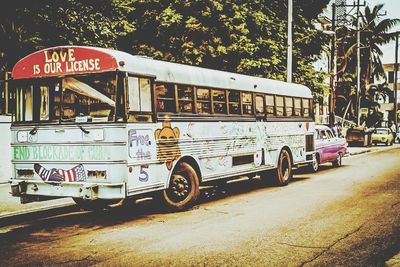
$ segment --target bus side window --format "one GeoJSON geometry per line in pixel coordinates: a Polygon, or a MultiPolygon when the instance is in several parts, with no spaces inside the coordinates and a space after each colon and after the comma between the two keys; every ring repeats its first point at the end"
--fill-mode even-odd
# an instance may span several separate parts
{"type": "Polygon", "coordinates": [[[284,117],[284,100],[283,96],[276,96],[276,104],[275,102],[276,106],[276,116],[282,117],[283,115],[284,117]]]}
{"type": "Polygon", "coordinates": [[[139,78],[135,77],[128,77],[128,82],[129,94],[128,92],[129,98],[129,110],[132,111],[136,111],[136,112],[140,111],[140,101],[139,82],[139,78]]]}
{"type": "Polygon", "coordinates": [[[219,114],[225,114],[227,113],[226,102],[226,95],[224,90],[212,90],[213,100],[213,107],[214,113],[219,114]]]}
{"type": "Polygon", "coordinates": [[[210,90],[211,89],[206,89],[198,88],[196,90],[196,100],[197,98],[196,105],[196,112],[200,114],[210,114],[211,112],[210,90]]]}
{"type": "Polygon", "coordinates": [[[273,95],[267,95],[265,96],[266,100],[266,110],[267,116],[275,116],[275,100],[273,95]]]}
{"type": "Polygon", "coordinates": [[[285,109],[286,115],[287,117],[291,117],[293,114],[293,98],[291,97],[285,97],[285,109]]]}
{"type": "Polygon", "coordinates": [[[250,93],[244,93],[243,91],[242,96],[242,98],[243,114],[248,115],[252,115],[253,113],[253,103],[252,94],[250,93]]]}
{"type": "Polygon", "coordinates": [[[302,111],[303,117],[309,117],[310,115],[309,99],[302,99],[302,103],[303,113],[302,111]]]}
{"type": "Polygon", "coordinates": [[[193,113],[193,96],[194,96],[193,92],[193,88],[192,86],[176,85],[178,86],[177,91],[178,89],[178,96],[179,112],[188,113],[193,113]]]}
{"type": "Polygon", "coordinates": [[[151,93],[150,80],[145,78],[129,77],[128,76],[129,99],[129,110],[135,112],[152,112],[151,105],[151,93]]]}
{"type": "Polygon", "coordinates": [[[301,99],[299,98],[294,98],[294,113],[293,115],[297,117],[300,117],[301,115],[301,99]]]}
{"type": "Polygon", "coordinates": [[[237,91],[228,91],[229,113],[230,114],[239,115],[241,114],[240,99],[240,93],[237,91]]]}
{"type": "Polygon", "coordinates": [[[264,98],[262,95],[256,95],[255,100],[255,107],[256,115],[258,118],[266,116],[265,115],[264,98]]]}
{"type": "Polygon", "coordinates": [[[156,97],[157,101],[157,110],[160,112],[176,112],[175,99],[175,89],[174,84],[157,84],[155,90],[156,97]]]}

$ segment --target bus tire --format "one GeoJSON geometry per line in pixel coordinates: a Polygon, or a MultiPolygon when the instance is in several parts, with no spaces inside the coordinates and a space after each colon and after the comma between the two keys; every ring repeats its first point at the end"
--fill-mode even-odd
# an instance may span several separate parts
{"type": "Polygon", "coordinates": [[[199,195],[199,181],[197,172],[195,170],[189,163],[183,161],[178,163],[173,172],[170,180],[169,187],[162,192],[162,200],[167,208],[174,211],[178,211],[186,209],[194,204],[197,199],[199,195]]]}
{"type": "Polygon", "coordinates": [[[279,155],[277,168],[275,171],[274,180],[275,184],[281,186],[287,186],[292,177],[292,164],[291,157],[289,153],[286,149],[282,149],[279,155]]]}

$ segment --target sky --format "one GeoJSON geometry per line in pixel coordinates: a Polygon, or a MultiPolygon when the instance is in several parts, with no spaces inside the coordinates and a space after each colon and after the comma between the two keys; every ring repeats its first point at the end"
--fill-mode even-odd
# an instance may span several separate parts
{"type": "MultiPolygon", "coordinates": [[[[384,4],[383,11],[387,12],[386,16],[381,18],[389,18],[393,19],[396,18],[400,18],[400,0],[365,0],[366,4],[371,8],[378,4],[384,4]]],[[[394,63],[395,59],[395,43],[393,40],[391,43],[382,46],[381,49],[383,53],[382,62],[385,63],[394,63]]],[[[326,16],[331,17],[331,3],[325,12],[326,16]]],[[[398,26],[394,27],[391,31],[400,31],[400,23],[398,26]]],[[[347,4],[352,4],[356,0],[347,0],[347,4]]],[[[399,48],[399,62],[400,60],[400,46],[399,48]]],[[[364,0],[360,0],[360,4],[364,2],[364,0]]],[[[332,3],[335,1],[333,0],[330,2],[332,3]]]]}

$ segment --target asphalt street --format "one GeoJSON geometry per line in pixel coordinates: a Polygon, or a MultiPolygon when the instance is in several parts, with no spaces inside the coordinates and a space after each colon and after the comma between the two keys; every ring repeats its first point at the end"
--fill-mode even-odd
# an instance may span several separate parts
{"type": "Polygon", "coordinates": [[[76,211],[28,221],[3,228],[0,234],[0,266],[19,265],[39,265],[158,266],[322,266],[383,266],[400,251],[400,159],[399,146],[381,151],[345,158],[343,167],[334,168],[329,165],[323,166],[317,174],[297,171],[294,181],[286,187],[273,187],[256,180],[233,183],[222,189],[203,189],[200,203],[190,210],[177,213],[166,213],[159,209],[155,201],[150,201],[100,212],[76,211]]]}

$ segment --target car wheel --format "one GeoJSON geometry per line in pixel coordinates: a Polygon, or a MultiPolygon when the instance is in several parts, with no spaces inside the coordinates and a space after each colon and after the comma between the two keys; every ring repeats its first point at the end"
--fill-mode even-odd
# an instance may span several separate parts
{"type": "Polygon", "coordinates": [[[343,154],[339,153],[337,155],[336,161],[335,159],[332,163],[333,166],[338,167],[342,165],[342,155],[343,154]]]}
{"type": "Polygon", "coordinates": [[[318,156],[315,156],[315,157],[312,162],[309,166],[309,169],[313,172],[317,172],[319,168],[319,163],[318,156]]]}
{"type": "Polygon", "coordinates": [[[389,145],[388,141],[386,141],[385,144],[387,147],[389,145]]]}

